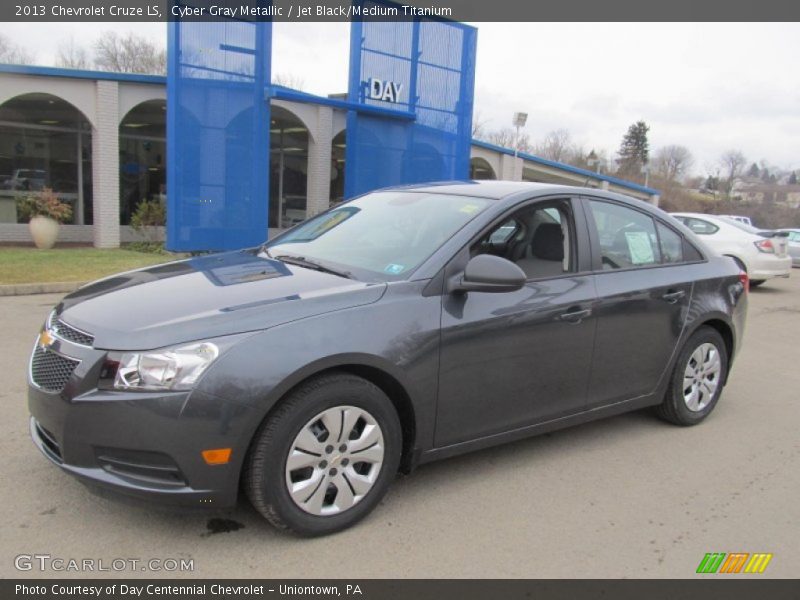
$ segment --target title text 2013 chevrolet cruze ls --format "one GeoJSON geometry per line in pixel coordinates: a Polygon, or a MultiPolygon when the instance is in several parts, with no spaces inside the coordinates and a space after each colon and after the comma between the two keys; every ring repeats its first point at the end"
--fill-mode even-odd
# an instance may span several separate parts
{"type": "Polygon", "coordinates": [[[601,190],[509,182],[467,182],[382,190],[344,203],[290,230],[263,247],[184,260],[113,276],[78,289],[55,308],[37,339],[30,362],[29,400],[32,439],[49,459],[83,481],[136,496],[202,506],[230,507],[241,486],[257,509],[274,524],[307,535],[327,534],[353,524],[376,506],[399,469],[650,405],[665,419],[684,426],[700,422],[715,408],[740,342],[747,303],[747,276],[728,258],[711,255],[686,227],[648,204],[601,190]]]}

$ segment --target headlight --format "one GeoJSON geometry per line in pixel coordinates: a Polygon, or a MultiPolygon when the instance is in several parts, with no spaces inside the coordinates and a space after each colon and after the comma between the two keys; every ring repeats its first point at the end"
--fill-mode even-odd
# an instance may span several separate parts
{"type": "Polygon", "coordinates": [[[198,342],[155,351],[138,353],[128,352],[121,354],[112,387],[121,390],[187,390],[192,388],[202,374],[220,355],[220,349],[217,344],[210,342],[198,342]]]}

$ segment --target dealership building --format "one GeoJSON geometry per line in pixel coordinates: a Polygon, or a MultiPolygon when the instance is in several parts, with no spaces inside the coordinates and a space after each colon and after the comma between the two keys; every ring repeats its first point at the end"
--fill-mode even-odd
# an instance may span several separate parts
{"type": "MultiPolygon", "coordinates": [[[[187,96],[188,84],[174,78],[173,71],[187,68],[170,60],[170,76],[164,77],[0,64],[0,243],[28,243],[31,238],[16,205],[20,198],[48,186],[73,207],[72,221],[61,228],[60,242],[90,243],[108,249],[137,238],[129,223],[138,204],[144,200],[169,199],[168,221],[174,218],[174,249],[220,249],[243,246],[291,226],[355,194],[387,184],[454,178],[523,180],[595,187],[619,192],[658,204],[658,191],[634,183],[471,139],[471,99],[467,119],[441,108],[421,106],[426,96],[424,85],[434,89],[457,70],[453,65],[411,64],[421,74],[404,83],[381,85],[381,79],[364,77],[363,69],[378,70],[380,65],[362,66],[347,94],[322,97],[255,81],[269,91],[243,95],[265,105],[261,113],[246,112],[249,107],[235,106],[240,124],[250,137],[237,143],[234,126],[218,126],[194,108],[177,103],[187,96]],[[182,232],[235,212],[239,198],[247,198],[257,215],[242,213],[250,228],[239,244],[235,233],[225,244],[193,247],[191,237],[180,240],[182,232]],[[461,137],[450,154],[436,148],[440,130],[452,124],[461,137]],[[404,137],[411,123],[416,127],[395,154],[386,156],[386,165],[376,164],[373,158],[404,137]],[[187,114],[194,110],[194,116],[168,128],[168,114],[187,114]],[[231,175],[243,165],[250,165],[255,175],[231,175]],[[415,98],[400,103],[401,94],[410,86],[415,98]],[[168,110],[168,95],[176,96],[176,104],[168,110]],[[224,170],[217,181],[202,181],[224,170]],[[433,116],[425,124],[425,109],[433,116]],[[380,136],[389,131],[393,141],[380,136]]],[[[221,85],[233,86],[228,77],[222,85],[218,78],[198,94],[195,82],[192,101],[215,106],[221,85]]],[[[225,107],[235,104],[228,94],[225,107]]]]}

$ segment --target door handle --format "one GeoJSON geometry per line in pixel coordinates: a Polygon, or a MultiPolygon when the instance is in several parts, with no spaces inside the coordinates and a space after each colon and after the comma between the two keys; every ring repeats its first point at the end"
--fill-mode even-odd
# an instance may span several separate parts
{"type": "Polygon", "coordinates": [[[681,290],[672,290],[662,295],[662,299],[672,304],[673,304],[682,299],[686,295],[685,291],[681,290]]]}
{"type": "Polygon", "coordinates": [[[591,315],[591,309],[585,309],[581,310],[572,310],[562,314],[559,317],[560,320],[565,321],[571,323],[578,323],[591,315]]]}

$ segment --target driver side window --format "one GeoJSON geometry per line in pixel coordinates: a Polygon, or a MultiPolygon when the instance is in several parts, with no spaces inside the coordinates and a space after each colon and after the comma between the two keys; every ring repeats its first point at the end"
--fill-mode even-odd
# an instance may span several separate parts
{"type": "Polygon", "coordinates": [[[569,200],[536,204],[520,209],[504,220],[472,247],[470,255],[493,254],[514,262],[524,271],[528,280],[556,277],[574,271],[573,232],[572,220],[569,200]]]}

